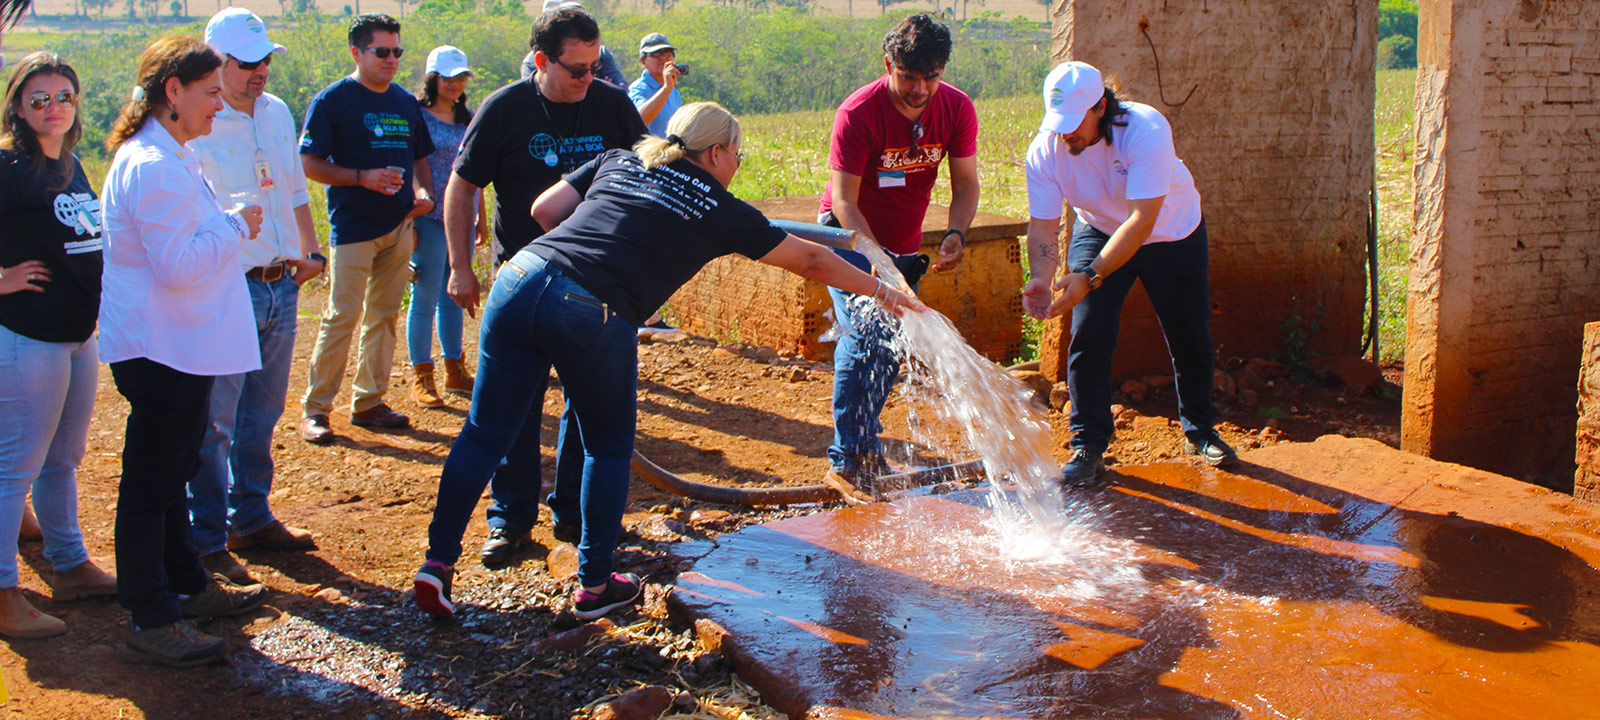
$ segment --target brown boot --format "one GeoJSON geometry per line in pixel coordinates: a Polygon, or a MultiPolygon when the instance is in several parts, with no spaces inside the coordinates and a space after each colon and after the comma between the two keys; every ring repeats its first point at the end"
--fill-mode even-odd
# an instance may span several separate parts
{"type": "Polygon", "coordinates": [[[411,391],[411,398],[420,406],[424,408],[440,408],[445,406],[445,402],[439,395],[435,385],[433,373],[434,366],[432,362],[415,363],[413,380],[411,391]]]}
{"type": "Polygon", "coordinates": [[[461,360],[445,358],[444,363],[445,374],[444,387],[446,391],[471,397],[474,389],[474,378],[468,374],[461,360]]]}
{"type": "Polygon", "coordinates": [[[10,638],[23,639],[45,638],[65,634],[67,630],[65,623],[56,617],[40,612],[25,598],[19,588],[0,590],[0,633],[10,638]]]}
{"type": "Polygon", "coordinates": [[[102,570],[91,561],[86,561],[71,570],[56,574],[52,585],[54,602],[65,602],[96,597],[114,597],[117,592],[117,582],[115,576],[102,570]]]}
{"type": "Polygon", "coordinates": [[[42,530],[31,506],[31,502],[24,501],[24,513],[21,522],[19,533],[19,541],[40,541],[43,537],[42,530]]]}

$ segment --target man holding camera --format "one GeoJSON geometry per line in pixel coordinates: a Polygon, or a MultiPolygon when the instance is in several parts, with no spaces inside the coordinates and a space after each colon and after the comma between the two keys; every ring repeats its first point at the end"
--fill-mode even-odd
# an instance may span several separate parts
{"type": "Polygon", "coordinates": [[[679,78],[688,74],[689,68],[675,62],[675,48],[662,33],[651,33],[642,38],[639,50],[639,61],[646,71],[629,86],[628,94],[647,126],[651,135],[658,137],[665,137],[667,126],[672,116],[684,103],[676,85],[679,78]]]}

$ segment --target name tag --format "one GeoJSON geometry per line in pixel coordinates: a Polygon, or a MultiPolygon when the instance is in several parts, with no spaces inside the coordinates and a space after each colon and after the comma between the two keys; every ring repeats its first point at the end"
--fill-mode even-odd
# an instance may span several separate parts
{"type": "Polygon", "coordinates": [[[878,185],[880,188],[889,187],[902,187],[906,185],[906,179],[904,170],[896,170],[892,171],[882,170],[878,172],[878,185]]]}
{"type": "Polygon", "coordinates": [[[260,189],[263,192],[272,190],[275,186],[275,182],[272,176],[270,164],[266,161],[260,161],[254,164],[254,173],[260,189]]]}

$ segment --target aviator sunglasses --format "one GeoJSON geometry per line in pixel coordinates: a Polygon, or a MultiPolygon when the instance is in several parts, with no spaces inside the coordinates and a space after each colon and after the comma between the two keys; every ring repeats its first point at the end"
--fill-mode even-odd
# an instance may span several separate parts
{"type": "MultiPolygon", "coordinates": [[[[234,57],[233,58],[238,68],[245,71],[253,71],[263,64],[269,66],[272,61],[273,53],[270,53],[258,61],[247,62],[234,57]]],[[[381,59],[384,55],[380,54],[377,56],[381,59]]],[[[398,51],[395,57],[399,57],[398,51]]],[[[388,48],[379,48],[383,50],[388,48]]]]}
{"type": "Polygon", "coordinates": [[[396,59],[400,59],[404,53],[404,49],[399,47],[392,48],[384,46],[377,47],[365,46],[360,46],[359,49],[373,53],[379,60],[388,59],[391,55],[396,59]]]}
{"type": "Polygon", "coordinates": [[[43,91],[36,91],[29,94],[27,99],[29,107],[36,111],[42,110],[49,107],[53,104],[60,104],[64,106],[76,106],[76,93],[71,90],[62,90],[52,95],[43,91]]]}
{"type": "Polygon", "coordinates": [[[547,56],[553,62],[560,66],[565,70],[575,79],[580,79],[592,73],[598,76],[598,74],[604,67],[602,63],[598,61],[592,65],[588,66],[573,67],[566,64],[556,58],[547,56]]]}

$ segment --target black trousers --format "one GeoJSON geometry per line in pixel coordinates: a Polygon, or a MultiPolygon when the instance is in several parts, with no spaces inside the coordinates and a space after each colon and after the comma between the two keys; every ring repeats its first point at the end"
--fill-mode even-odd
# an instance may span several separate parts
{"type": "Polygon", "coordinates": [[[204,590],[210,578],[200,564],[193,540],[187,505],[186,486],[200,468],[200,451],[206,430],[212,377],[187,374],[150,360],[141,358],[109,364],[117,389],[132,406],[126,425],[123,465],[115,524],[116,567],[119,603],[131,613],[134,625],[140,629],[159,627],[182,620],[178,594],[196,594],[204,590]]]}

